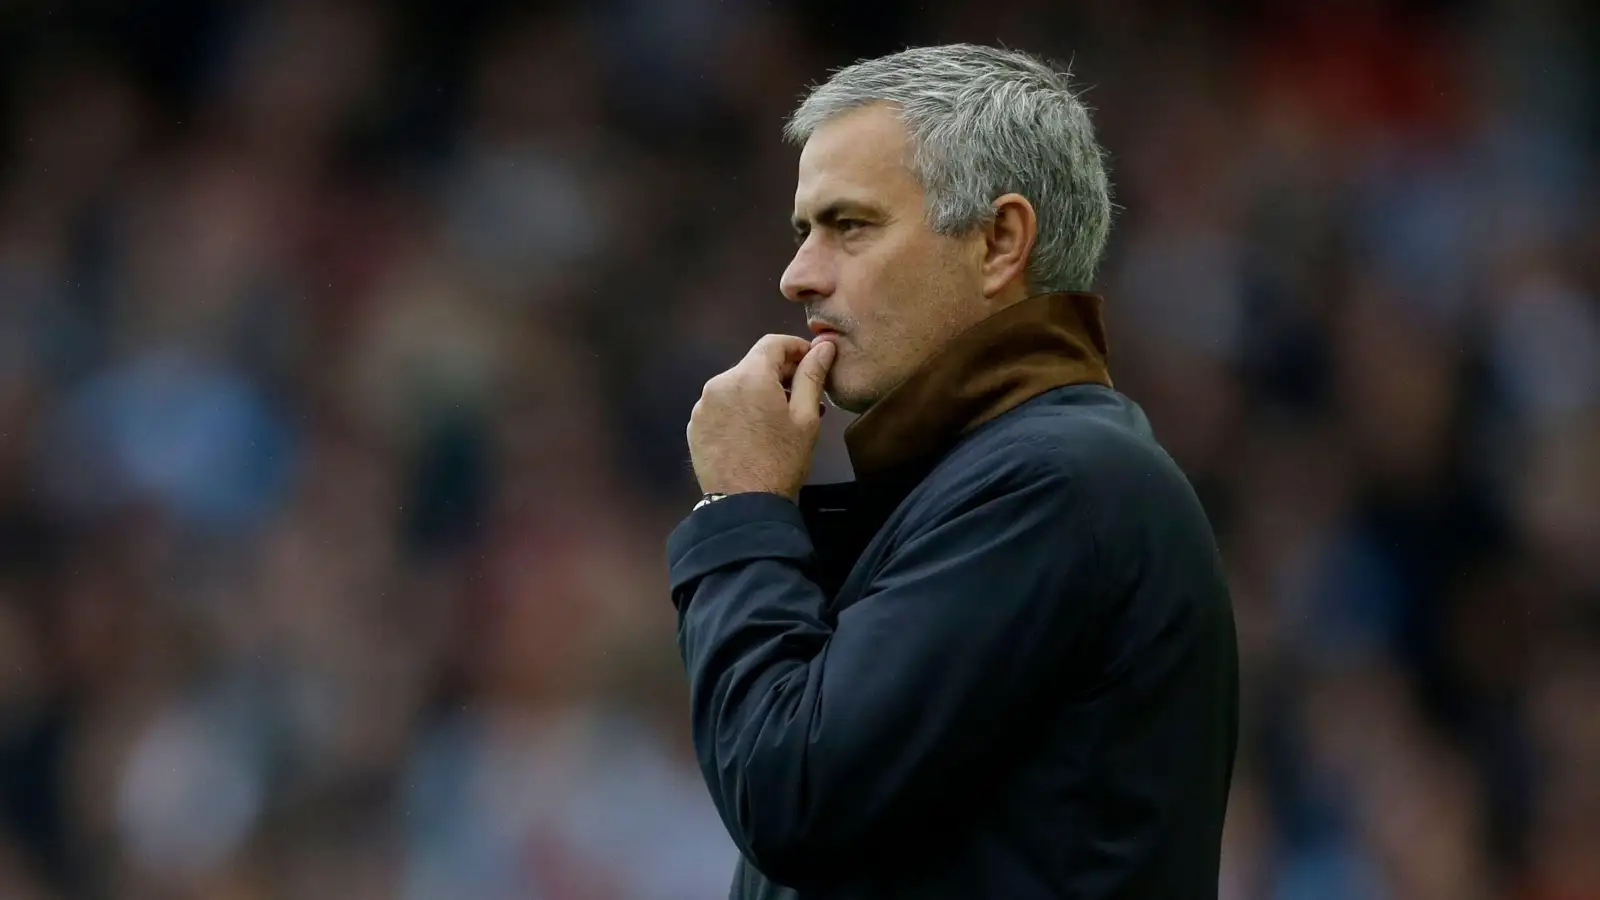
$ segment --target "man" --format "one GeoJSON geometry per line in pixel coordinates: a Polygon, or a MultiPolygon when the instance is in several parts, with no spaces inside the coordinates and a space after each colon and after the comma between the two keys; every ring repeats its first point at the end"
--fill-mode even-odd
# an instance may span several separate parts
{"type": "Polygon", "coordinates": [[[706,496],[669,539],[671,586],[691,689],[694,744],[714,802],[742,854],[731,895],[737,898],[1216,898],[1222,826],[1237,736],[1237,656],[1230,601],[1209,524],[1186,479],[1155,441],[1139,408],[1110,387],[1099,298],[1087,293],[1109,229],[1108,182],[1087,113],[1061,73],[1025,54],[961,45],[910,50],[843,69],[803,101],[787,131],[802,146],[793,220],[799,247],[780,284],[785,297],[803,305],[815,339],[768,335],[737,366],[709,381],[687,427],[693,465],[706,496]],[[856,482],[805,488],[823,398],[862,415],[845,433],[856,482]]]}

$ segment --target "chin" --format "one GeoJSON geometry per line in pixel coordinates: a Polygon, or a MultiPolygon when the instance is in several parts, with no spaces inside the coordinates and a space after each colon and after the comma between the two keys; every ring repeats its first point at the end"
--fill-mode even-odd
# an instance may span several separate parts
{"type": "Polygon", "coordinates": [[[862,364],[864,360],[857,358],[840,359],[831,370],[825,389],[826,400],[834,407],[856,415],[863,413],[873,405],[882,395],[881,386],[873,376],[873,372],[862,364]]]}
{"type": "Polygon", "coordinates": [[[849,388],[831,384],[825,394],[827,401],[834,407],[856,415],[864,413],[878,398],[863,391],[854,391],[849,388]]]}
{"type": "Polygon", "coordinates": [[[886,385],[881,373],[874,367],[863,366],[865,360],[856,357],[836,363],[831,372],[825,390],[828,401],[835,407],[856,415],[864,413],[878,402],[892,385],[886,385]]]}

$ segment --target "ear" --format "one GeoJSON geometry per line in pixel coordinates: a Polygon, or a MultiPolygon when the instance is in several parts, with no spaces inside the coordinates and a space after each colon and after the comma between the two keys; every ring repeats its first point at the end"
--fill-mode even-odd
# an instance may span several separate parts
{"type": "Polygon", "coordinates": [[[991,299],[1019,299],[1027,293],[1027,267],[1037,235],[1037,218],[1031,203],[1020,194],[1007,193],[993,201],[994,214],[992,222],[984,230],[985,240],[980,272],[985,296],[991,299]]]}

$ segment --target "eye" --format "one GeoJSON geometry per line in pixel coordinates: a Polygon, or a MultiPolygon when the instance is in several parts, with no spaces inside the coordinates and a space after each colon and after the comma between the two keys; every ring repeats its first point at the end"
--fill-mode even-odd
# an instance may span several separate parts
{"type": "Polygon", "coordinates": [[[862,219],[839,219],[836,223],[837,230],[841,232],[846,233],[866,227],[867,223],[862,219]]]}

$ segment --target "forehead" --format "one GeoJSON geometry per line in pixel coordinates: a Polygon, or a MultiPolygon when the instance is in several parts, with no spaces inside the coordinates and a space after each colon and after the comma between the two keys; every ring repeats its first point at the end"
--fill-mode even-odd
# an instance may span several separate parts
{"type": "Polygon", "coordinates": [[[892,206],[908,203],[920,204],[922,191],[906,164],[909,148],[907,131],[892,108],[884,105],[873,105],[852,110],[828,121],[816,129],[801,152],[795,201],[796,215],[803,215],[840,199],[849,199],[892,206]]]}

